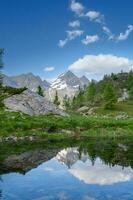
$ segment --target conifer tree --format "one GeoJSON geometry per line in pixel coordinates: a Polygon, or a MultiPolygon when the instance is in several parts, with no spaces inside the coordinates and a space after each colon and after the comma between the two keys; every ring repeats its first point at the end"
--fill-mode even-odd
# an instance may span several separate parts
{"type": "Polygon", "coordinates": [[[2,69],[4,64],[3,63],[2,59],[4,52],[4,50],[2,49],[0,49],[0,86],[2,84],[2,80],[1,69],[2,69]]]}
{"type": "Polygon", "coordinates": [[[90,101],[91,103],[94,102],[95,97],[96,93],[96,85],[95,81],[92,80],[87,89],[87,101],[90,101]]]}
{"type": "Polygon", "coordinates": [[[3,66],[3,63],[2,59],[4,52],[4,50],[2,49],[0,49],[0,70],[3,66]]]}
{"type": "Polygon", "coordinates": [[[56,91],[54,100],[54,104],[57,106],[61,105],[60,104],[59,97],[58,96],[58,92],[56,91]]]}
{"type": "Polygon", "coordinates": [[[70,100],[66,94],[63,99],[63,105],[67,111],[68,108],[69,110],[70,108],[70,100]]]}
{"type": "Polygon", "coordinates": [[[37,91],[37,92],[40,96],[44,97],[44,93],[42,88],[39,84],[37,91]]]}
{"type": "Polygon", "coordinates": [[[104,90],[104,96],[103,94],[104,102],[104,108],[107,109],[113,109],[114,106],[117,101],[116,93],[113,85],[111,82],[108,82],[104,90]]]}

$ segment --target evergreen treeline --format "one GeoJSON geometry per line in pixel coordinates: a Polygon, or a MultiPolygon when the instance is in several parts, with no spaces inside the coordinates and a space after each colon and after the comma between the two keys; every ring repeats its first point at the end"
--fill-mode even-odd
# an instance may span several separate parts
{"type": "Polygon", "coordinates": [[[3,60],[2,60],[4,52],[4,51],[5,50],[0,48],[0,85],[2,83],[2,79],[1,70],[3,67],[3,60]]]}
{"type": "Polygon", "coordinates": [[[133,71],[131,71],[128,73],[123,72],[116,74],[112,73],[111,75],[105,75],[102,81],[97,82],[93,80],[90,82],[89,86],[84,89],[84,90],[80,88],[79,91],[79,92],[70,102],[70,99],[65,96],[64,100],[66,109],[70,109],[75,110],[83,106],[104,106],[105,109],[113,109],[114,106],[118,100],[118,98],[122,97],[124,90],[128,93],[129,97],[129,100],[133,100],[133,71]]]}

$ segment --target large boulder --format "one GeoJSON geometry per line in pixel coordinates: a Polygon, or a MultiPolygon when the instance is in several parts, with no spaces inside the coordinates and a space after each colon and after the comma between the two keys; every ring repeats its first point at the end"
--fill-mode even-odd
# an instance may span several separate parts
{"type": "Polygon", "coordinates": [[[21,111],[23,113],[31,115],[45,115],[49,113],[58,114],[58,115],[67,116],[67,114],[63,111],[56,107],[55,105],[36,93],[29,90],[26,90],[20,94],[14,95],[10,97],[5,99],[4,102],[5,107],[13,111],[21,111]]]}

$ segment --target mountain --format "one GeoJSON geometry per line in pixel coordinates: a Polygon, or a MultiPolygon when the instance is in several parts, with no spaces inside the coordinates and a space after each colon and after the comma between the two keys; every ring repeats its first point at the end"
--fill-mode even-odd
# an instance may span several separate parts
{"type": "Polygon", "coordinates": [[[63,99],[66,94],[69,98],[72,98],[79,90],[79,88],[84,88],[85,84],[86,86],[89,84],[89,80],[84,76],[83,76],[80,78],[78,77],[70,71],[68,71],[62,74],[51,84],[45,80],[42,81],[40,77],[38,76],[36,76],[31,73],[18,75],[19,76],[13,76],[9,77],[5,75],[4,76],[3,81],[3,85],[9,86],[15,88],[21,88],[25,87],[30,90],[36,92],[39,85],[42,89],[45,90],[45,96],[47,100],[53,101],[55,96],[56,91],[58,92],[59,100],[62,102],[63,99]]]}
{"type": "Polygon", "coordinates": [[[89,80],[85,77],[87,76],[82,76],[81,78],[80,76],[80,81],[83,86],[88,86],[89,82],[89,80]]]}
{"type": "Polygon", "coordinates": [[[16,82],[9,77],[5,75],[3,75],[3,85],[15,88],[18,88],[18,86],[17,82],[16,82]]]}
{"type": "Polygon", "coordinates": [[[79,78],[74,74],[70,71],[66,71],[68,72],[62,74],[53,82],[51,86],[53,89],[57,89],[58,90],[63,89],[67,87],[76,88],[82,87],[83,85],[87,85],[89,81],[88,80],[85,76],[84,76],[80,78],[79,78]]]}
{"type": "Polygon", "coordinates": [[[20,88],[25,87],[31,90],[32,91],[36,91],[39,85],[40,86],[41,86],[43,90],[44,88],[44,90],[49,88],[50,87],[50,83],[49,83],[46,81],[44,80],[43,82],[39,76],[36,76],[31,73],[27,73],[29,74],[24,74],[16,76],[8,77],[9,76],[4,76],[3,81],[3,85],[4,85],[16,88],[20,88]]]}
{"type": "Polygon", "coordinates": [[[69,98],[72,98],[79,90],[79,88],[84,88],[85,84],[87,86],[89,84],[89,80],[84,76],[84,77],[79,78],[74,74],[70,71],[68,71],[64,73],[59,76],[51,85],[51,87],[50,87],[46,96],[53,101],[55,94],[56,90],[58,93],[58,95],[61,102],[66,94],[69,98]]]}

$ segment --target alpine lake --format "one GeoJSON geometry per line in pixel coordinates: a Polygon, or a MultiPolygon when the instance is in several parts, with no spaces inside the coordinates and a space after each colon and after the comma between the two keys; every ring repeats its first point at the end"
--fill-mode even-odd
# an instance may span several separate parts
{"type": "Polygon", "coordinates": [[[111,138],[90,138],[86,140],[76,141],[72,140],[64,141],[48,142],[40,141],[33,142],[23,141],[14,143],[10,142],[0,143],[0,200],[133,200],[133,138],[129,137],[111,138]]]}

